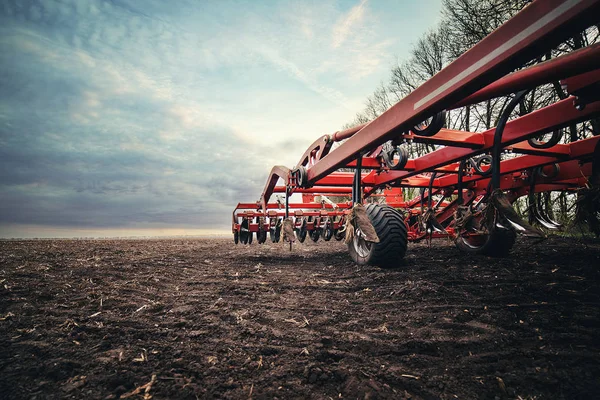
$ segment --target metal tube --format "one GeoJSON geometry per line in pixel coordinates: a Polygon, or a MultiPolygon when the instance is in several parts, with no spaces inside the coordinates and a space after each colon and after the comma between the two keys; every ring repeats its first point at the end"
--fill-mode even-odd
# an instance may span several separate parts
{"type": "Polygon", "coordinates": [[[435,179],[437,175],[437,172],[434,172],[431,177],[430,180],[428,188],[428,209],[431,209],[432,207],[432,200],[433,202],[432,194],[433,184],[435,179]]]}
{"type": "Polygon", "coordinates": [[[598,67],[598,61],[600,57],[600,44],[596,44],[570,53],[529,67],[510,74],[494,82],[455,104],[451,108],[453,109],[480,102],[489,99],[505,95],[529,88],[537,87],[542,84],[553,82],[587,72],[598,67]]]}
{"type": "Polygon", "coordinates": [[[356,169],[354,175],[353,189],[352,196],[352,200],[353,204],[361,203],[362,197],[362,191],[361,184],[362,176],[361,172],[362,160],[362,154],[357,159],[356,169]]]}
{"type": "Polygon", "coordinates": [[[458,196],[457,201],[458,199],[458,205],[461,206],[464,204],[463,197],[463,182],[464,170],[466,166],[466,161],[462,159],[459,165],[458,176],[458,196]]]}
{"type": "Polygon", "coordinates": [[[512,100],[508,103],[501,116],[494,134],[494,140],[492,150],[492,169],[491,190],[500,188],[500,161],[502,146],[502,135],[507,122],[510,115],[514,109],[520,102],[525,95],[530,91],[528,90],[524,90],[515,94],[512,100]]]}
{"type": "Polygon", "coordinates": [[[600,10],[600,3],[596,0],[582,0],[575,2],[565,2],[561,0],[534,1],[461,56],[380,116],[312,166],[307,171],[308,182],[312,183],[352,160],[355,154],[372,148],[401,133],[417,123],[454,104],[496,80],[562,41],[594,23],[600,10]],[[533,25],[538,29],[530,29],[533,25]]]}
{"type": "Polygon", "coordinates": [[[346,139],[352,136],[366,126],[369,123],[365,123],[347,129],[342,131],[338,131],[334,133],[331,137],[332,142],[338,142],[342,140],[346,139]]]}
{"type": "Polygon", "coordinates": [[[285,196],[285,218],[287,219],[289,216],[289,191],[290,190],[286,189],[285,196]]]}

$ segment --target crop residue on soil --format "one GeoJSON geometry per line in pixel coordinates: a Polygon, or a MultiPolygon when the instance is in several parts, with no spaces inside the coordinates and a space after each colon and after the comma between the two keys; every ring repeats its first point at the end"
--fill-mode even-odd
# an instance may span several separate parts
{"type": "Polygon", "coordinates": [[[392,271],[353,265],[342,242],[297,244],[292,252],[280,244],[241,246],[224,239],[0,241],[0,398],[150,399],[185,398],[263,398],[526,399],[592,399],[600,394],[600,242],[553,238],[543,243],[518,242],[509,259],[463,256],[450,242],[437,240],[431,248],[418,244],[409,245],[405,265],[392,271]]]}

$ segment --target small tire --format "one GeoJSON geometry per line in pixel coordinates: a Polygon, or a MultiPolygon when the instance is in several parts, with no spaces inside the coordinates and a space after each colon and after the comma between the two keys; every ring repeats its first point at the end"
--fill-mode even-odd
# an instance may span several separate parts
{"type": "Polygon", "coordinates": [[[237,245],[239,242],[239,233],[236,229],[233,233],[234,239],[234,243],[237,245]]]}
{"type": "Polygon", "coordinates": [[[403,215],[395,209],[387,205],[371,204],[367,204],[366,211],[368,216],[381,242],[377,243],[366,242],[360,238],[356,228],[354,238],[348,245],[349,252],[352,259],[359,265],[374,265],[383,268],[394,268],[401,265],[407,248],[407,227],[404,221],[403,215]]]}
{"type": "Polygon", "coordinates": [[[485,255],[493,257],[506,257],[512,248],[516,240],[516,233],[513,229],[501,228],[495,227],[490,234],[467,237],[459,235],[454,242],[460,251],[471,254],[476,254],[485,255]]]}

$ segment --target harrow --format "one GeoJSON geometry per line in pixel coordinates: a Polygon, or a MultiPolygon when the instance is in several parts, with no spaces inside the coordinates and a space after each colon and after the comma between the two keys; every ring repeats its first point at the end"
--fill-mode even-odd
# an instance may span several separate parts
{"type": "Polygon", "coordinates": [[[563,128],[600,117],[600,44],[592,45],[535,65],[522,67],[528,62],[544,55],[555,46],[599,21],[600,0],[539,0],[532,3],[456,60],[370,123],[319,137],[304,153],[294,168],[273,166],[260,199],[255,203],[239,203],[233,212],[232,229],[235,242],[247,243],[285,240],[289,242],[311,240],[345,240],[352,258],[356,263],[392,267],[399,265],[410,241],[451,237],[462,252],[495,256],[507,255],[515,241],[516,234],[544,238],[544,230],[563,229],[545,206],[551,192],[573,192],[588,200],[582,211],[591,228],[598,230],[600,172],[600,135],[563,143],[563,128]],[[447,111],[503,96],[508,99],[495,127],[482,133],[445,129],[447,111]],[[558,82],[569,96],[542,108],[514,117],[514,112],[528,92],[541,85],[558,82]],[[416,143],[428,144],[436,150],[411,160],[408,149],[416,143]],[[512,207],[521,196],[528,199],[528,221],[523,221],[512,207]],[[419,195],[412,199],[405,199],[406,188],[418,189],[419,195]],[[292,194],[301,196],[301,201],[290,201],[292,194]],[[270,201],[276,193],[278,201],[270,201]]]}

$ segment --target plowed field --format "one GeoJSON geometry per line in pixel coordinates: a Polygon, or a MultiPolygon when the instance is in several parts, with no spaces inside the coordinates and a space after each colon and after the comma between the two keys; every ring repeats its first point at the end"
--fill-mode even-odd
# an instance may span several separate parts
{"type": "Polygon", "coordinates": [[[463,255],[449,241],[410,245],[403,267],[391,270],[353,265],[342,242],[298,243],[291,252],[282,244],[235,246],[230,239],[0,241],[0,398],[157,399],[235,398],[398,399],[587,399],[600,398],[600,241],[552,238],[542,243],[520,240],[507,259],[463,255]]]}

